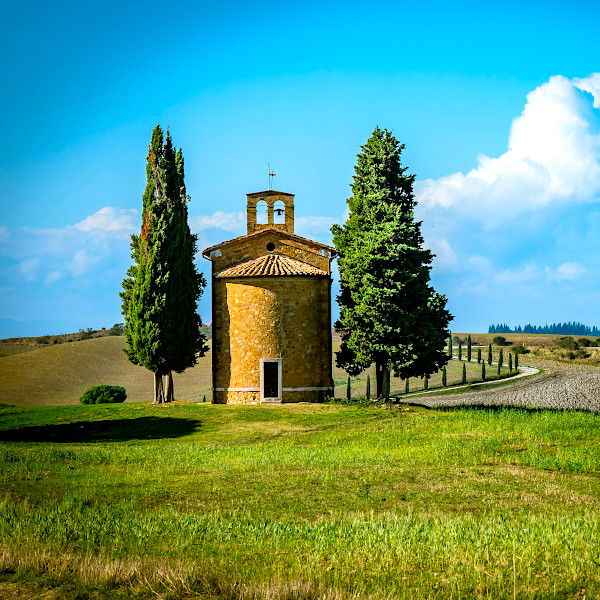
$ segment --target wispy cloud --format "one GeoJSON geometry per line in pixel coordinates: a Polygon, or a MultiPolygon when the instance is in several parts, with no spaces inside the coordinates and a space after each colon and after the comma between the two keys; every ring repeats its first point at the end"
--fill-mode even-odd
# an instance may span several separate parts
{"type": "Polygon", "coordinates": [[[120,263],[129,259],[129,233],[135,230],[138,211],[134,209],[119,209],[112,207],[104,207],[75,225],[67,225],[62,228],[23,228],[17,231],[4,230],[0,232],[0,255],[5,257],[3,268],[6,277],[30,281],[40,280],[48,285],[68,276],[78,278],[92,274],[96,276],[107,270],[113,270],[115,262],[120,263]]]}
{"type": "Polygon", "coordinates": [[[555,269],[545,266],[545,272],[549,281],[561,281],[568,280],[572,281],[580,278],[587,273],[587,269],[577,262],[568,262],[562,264],[555,269]]]}
{"type": "Polygon", "coordinates": [[[27,281],[31,281],[35,279],[37,274],[39,270],[41,261],[37,258],[32,258],[21,261],[18,265],[18,270],[20,275],[23,279],[27,281]]]}
{"type": "Polygon", "coordinates": [[[497,274],[494,278],[494,281],[497,285],[506,286],[521,284],[530,285],[536,282],[541,276],[541,271],[539,267],[534,264],[529,264],[517,269],[506,269],[497,274]]]}
{"type": "Polygon", "coordinates": [[[189,221],[190,228],[194,233],[198,233],[207,229],[219,229],[228,232],[234,232],[241,236],[245,231],[245,214],[242,212],[228,212],[218,211],[210,215],[190,216],[189,221]]]}

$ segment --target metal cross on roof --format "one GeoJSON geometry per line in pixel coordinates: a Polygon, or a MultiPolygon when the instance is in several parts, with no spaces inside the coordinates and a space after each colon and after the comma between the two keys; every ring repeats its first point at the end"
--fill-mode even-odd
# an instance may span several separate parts
{"type": "Polygon", "coordinates": [[[272,188],[272,178],[277,174],[271,171],[269,163],[268,164],[268,190],[271,190],[272,188]]]}

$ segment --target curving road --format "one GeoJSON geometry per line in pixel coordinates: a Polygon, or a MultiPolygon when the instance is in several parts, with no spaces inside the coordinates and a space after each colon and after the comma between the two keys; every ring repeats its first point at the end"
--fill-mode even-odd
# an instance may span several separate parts
{"type": "Polygon", "coordinates": [[[534,364],[546,371],[533,377],[517,379],[511,384],[479,392],[473,391],[462,394],[434,396],[415,400],[428,407],[463,405],[469,404],[495,406],[501,405],[522,406],[546,408],[586,410],[600,412],[600,369],[598,368],[544,361],[534,364]]]}

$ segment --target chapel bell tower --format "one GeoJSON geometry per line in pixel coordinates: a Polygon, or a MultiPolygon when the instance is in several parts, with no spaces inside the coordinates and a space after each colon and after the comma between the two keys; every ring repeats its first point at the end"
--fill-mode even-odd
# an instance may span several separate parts
{"type": "Polygon", "coordinates": [[[281,230],[291,234],[294,234],[294,194],[272,190],[265,191],[247,194],[247,235],[263,229],[271,228],[281,230]]]}

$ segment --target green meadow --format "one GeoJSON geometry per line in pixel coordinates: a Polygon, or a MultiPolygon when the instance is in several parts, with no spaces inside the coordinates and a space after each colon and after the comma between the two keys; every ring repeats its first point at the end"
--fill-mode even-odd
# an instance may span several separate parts
{"type": "Polygon", "coordinates": [[[554,598],[600,598],[600,414],[514,409],[427,410],[416,407],[370,407],[346,405],[230,406],[190,403],[156,406],[129,402],[124,405],[0,407],[0,589],[22,597],[67,598],[250,598],[279,599],[356,598],[554,598]]]}

